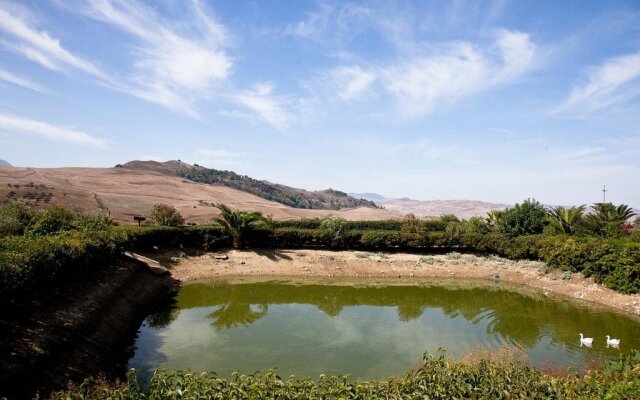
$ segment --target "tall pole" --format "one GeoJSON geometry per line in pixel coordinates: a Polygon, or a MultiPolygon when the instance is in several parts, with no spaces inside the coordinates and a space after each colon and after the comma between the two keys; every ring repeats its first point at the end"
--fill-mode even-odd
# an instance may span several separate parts
{"type": "Polygon", "coordinates": [[[606,203],[606,194],[607,188],[606,190],[606,185],[604,185],[602,190],[603,192],[603,203],[606,203]]]}

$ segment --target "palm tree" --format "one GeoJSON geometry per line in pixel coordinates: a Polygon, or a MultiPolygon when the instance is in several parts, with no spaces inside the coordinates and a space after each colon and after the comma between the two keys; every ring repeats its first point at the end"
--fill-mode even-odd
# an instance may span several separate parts
{"type": "Polygon", "coordinates": [[[215,206],[221,210],[221,217],[214,220],[216,222],[223,226],[226,232],[232,239],[232,247],[235,249],[241,249],[244,244],[244,239],[246,235],[250,230],[259,226],[260,225],[266,225],[265,219],[261,213],[257,212],[251,212],[242,210],[232,211],[230,208],[223,204],[219,204],[215,206]]]}
{"type": "Polygon", "coordinates": [[[585,205],[584,205],[567,208],[561,206],[549,208],[547,220],[554,231],[572,235],[576,233],[576,230],[583,220],[585,205]]]}
{"type": "Polygon", "coordinates": [[[618,234],[622,232],[622,228],[629,219],[636,215],[631,207],[623,204],[616,206],[611,203],[597,203],[593,205],[593,212],[587,215],[585,219],[593,232],[597,234],[606,236],[618,234]]]}

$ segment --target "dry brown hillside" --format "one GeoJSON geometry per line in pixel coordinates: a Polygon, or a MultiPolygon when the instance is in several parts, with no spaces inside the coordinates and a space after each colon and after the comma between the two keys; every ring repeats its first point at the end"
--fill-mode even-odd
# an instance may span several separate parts
{"type": "Polygon", "coordinates": [[[68,207],[77,207],[87,211],[97,211],[110,212],[112,217],[120,223],[133,223],[132,219],[134,215],[146,215],[155,203],[165,203],[175,206],[188,222],[201,223],[210,222],[219,212],[212,204],[224,203],[234,208],[258,211],[278,219],[288,219],[306,217],[320,217],[331,214],[354,220],[361,219],[368,220],[400,218],[401,215],[391,211],[365,207],[336,210],[319,210],[297,209],[258,197],[254,195],[224,186],[196,183],[178,177],[172,176],[161,170],[135,170],[123,168],[26,168],[0,167],[0,204],[17,199],[27,199],[37,206],[60,205],[68,207]]]}

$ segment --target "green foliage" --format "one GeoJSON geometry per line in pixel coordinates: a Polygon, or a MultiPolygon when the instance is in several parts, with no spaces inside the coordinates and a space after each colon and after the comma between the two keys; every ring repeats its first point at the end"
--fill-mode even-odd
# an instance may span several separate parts
{"type": "Polygon", "coordinates": [[[542,233],[547,216],[547,213],[543,205],[534,199],[527,199],[521,204],[518,203],[512,208],[504,210],[498,210],[494,211],[489,214],[490,221],[503,233],[509,237],[515,237],[524,235],[537,234],[542,233]]]}
{"type": "Polygon", "coordinates": [[[558,234],[564,233],[570,235],[576,234],[580,229],[583,223],[585,205],[581,205],[568,208],[560,206],[551,208],[548,213],[547,220],[549,224],[547,228],[551,233],[558,234]]]}
{"type": "Polygon", "coordinates": [[[115,225],[115,224],[111,218],[101,213],[94,213],[88,214],[80,213],[75,216],[73,224],[75,229],[86,232],[104,231],[110,228],[115,225]]]}
{"type": "Polygon", "coordinates": [[[232,239],[232,244],[233,248],[238,249],[242,248],[244,244],[245,238],[251,230],[260,227],[267,227],[266,219],[258,212],[250,212],[241,210],[237,211],[232,211],[230,208],[223,204],[218,204],[216,207],[220,209],[221,213],[221,217],[214,220],[223,227],[225,231],[232,239]]]}
{"type": "Polygon", "coordinates": [[[149,215],[149,218],[152,223],[163,226],[179,226],[184,224],[184,219],[174,207],[169,205],[163,204],[156,204],[152,209],[149,215]]]}
{"type": "Polygon", "coordinates": [[[377,207],[374,202],[349,196],[343,192],[331,189],[313,192],[277,184],[262,180],[258,180],[230,171],[224,171],[197,166],[191,167],[183,164],[178,168],[171,169],[175,174],[195,182],[223,185],[253,194],[260,197],[296,208],[313,209],[331,209],[336,210],[341,208],[362,207],[377,207]]]}
{"type": "Polygon", "coordinates": [[[66,209],[61,207],[52,207],[41,211],[37,214],[35,216],[27,227],[24,233],[31,235],[45,235],[54,234],[63,231],[68,231],[74,228],[73,224],[75,217],[73,213],[66,209]]]}
{"type": "Polygon", "coordinates": [[[635,215],[632,209],[628,206],[623,204],[616,206],[611,203],[597,203],[593,205],[593,211],[585,217],[585,221],[588,231],[595,235],[609,237],[617,237],[624,235],[623,227],[627,221],[635,215]]]}
{"type": "Polygon", "coordinates": [[[0,236],[13,235],[18,235],[23,234],[26,228],[31,222],[35,214],[26,201],[14,201],[0,209],[0,236]]]}
{"type": "Polygon", "coordinates": [[[319,228],[320,234],[323,240],[331,246],[335,247],[339,247],[345,245],[345,238],[347,230],[347,224],[345,219],[330,215],[322,219],[321,223],[319,228]]]}
{"type": "Polygon", "coordinates": [[[608,363],[605,367],[588,371],[584,376],[571,375],[552,377],[516,361],[496,361],[484,359],[471,363],[458,363],[449,361],[442,353],[435,356],[425,355],[421,366],[400,376],[377,381],[350,381],[347,376],[332,376],[320,375],[318,380],[289,378],[284,380],[271,370],[244,375],[235,372],[229,381],[212,373],[196,373],[186,370],[171,372],[162,369],[156,370],[147,385],[141,386],[133,369],[129,371],[126,382],[110,384],[102,380],[87,379],[81,386],[72,386],[67,390],[52,394],[51,398],[58,400],[75,400],[199,399],[412,399],[417,398],[434,399],[633,399],[640,393],[640,352],[634,351],[627,355],[621,355],[618,361],[608,363]]]}

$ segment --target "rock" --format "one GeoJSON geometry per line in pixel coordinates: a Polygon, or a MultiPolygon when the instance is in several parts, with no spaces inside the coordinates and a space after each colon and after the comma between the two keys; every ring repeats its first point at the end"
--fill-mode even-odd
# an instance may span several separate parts
{"type": "Polygon", "coordinates": [[[216,254],[212,256],[214,259],[223,260],[227,260],[229,258],[228,255],[224,254],[216,254]]]}
{"type": "Polygon", "coordinates": [[[245,265],[247,263],[245,261],[241,261],[240,263],[241,265],[245,265]]]}

